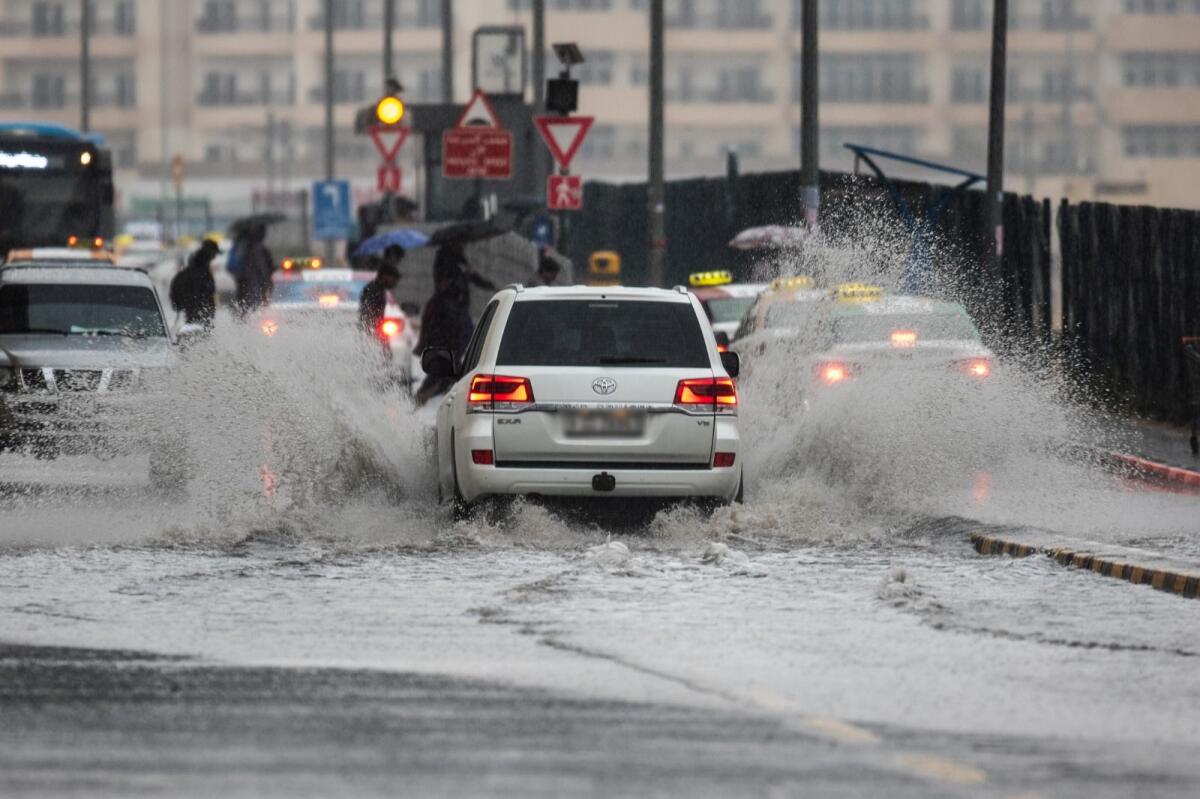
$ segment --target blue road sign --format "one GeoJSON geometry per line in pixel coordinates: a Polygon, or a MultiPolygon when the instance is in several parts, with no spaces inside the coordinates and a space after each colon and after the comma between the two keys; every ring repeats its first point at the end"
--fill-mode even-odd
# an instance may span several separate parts
{"type": "Polygon", "coordinates": [[[349,182],[344,180],[318,181],[313,183],[313,219],[314,237],[319,240],[339,240],[348,238],[351,227],[351,207],[349,182]]]}
{"type": "Polygon", "coordinates": [[[540,249],[547,247],[554,246],[555,242],[555,233],[554,224],[549,215],[540,212],[531,223],[529,231],[529,237],[532,243],[540,249]]]}

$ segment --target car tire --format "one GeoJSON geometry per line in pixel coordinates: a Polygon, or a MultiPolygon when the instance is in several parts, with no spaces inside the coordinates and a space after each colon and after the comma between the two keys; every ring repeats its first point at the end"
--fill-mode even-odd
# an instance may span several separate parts
{"type": "Polygon", "coordinates": [[[453,481],[453,496],[451,502],[452,515],[455,521],[463,521],[469,518],[472,514],[474,506],[463,498],[458,480],[457,463],[454,430],[450,431],[451,457],[451,462],[453,481]]]}
{"type": "Polygon", "coordinates": [[[737,492],[733,501],[733,504],[739,505],[744,504],[744,472],[743,475],[739,477],[739,484],[737,492]]]}

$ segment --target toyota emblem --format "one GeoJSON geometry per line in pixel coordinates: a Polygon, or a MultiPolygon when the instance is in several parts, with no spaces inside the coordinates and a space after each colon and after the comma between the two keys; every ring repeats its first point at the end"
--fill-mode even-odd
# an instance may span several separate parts
{"type": "Polygon", "coordinates": [[[592,386],[593,391],[600,395],[609,395],[615,392],[617,384],[614,379],[607,377],[601,377],[593,381],[592,386]]]}

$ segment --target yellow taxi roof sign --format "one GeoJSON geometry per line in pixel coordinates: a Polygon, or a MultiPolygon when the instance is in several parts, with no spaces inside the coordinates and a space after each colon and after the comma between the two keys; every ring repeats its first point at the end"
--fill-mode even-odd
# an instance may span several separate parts
{"type": "Polygon", "coordinates": [[[815,281],[811,276],[805,275],[794,275],[796,276],[780,277],[772,280],[769,287],[771,291],[800,290],[805,290],[812,289],[815,285],[815,281]]]}
{"type": "Polygon", "coordinates": [[[689,274],[689,285],[693,287],[709,287],[729,284],[733,282],[733,276],[728,270],[713,270],[711,271],[700,272],[689,274]]]}
{"type": "Polygon", "coordinates": [[[883,287],[864,283],[844,283],[835,287],[832,292],[833,298],[839,302],[872,302],[881,299],[884,295],[883,287]]]}

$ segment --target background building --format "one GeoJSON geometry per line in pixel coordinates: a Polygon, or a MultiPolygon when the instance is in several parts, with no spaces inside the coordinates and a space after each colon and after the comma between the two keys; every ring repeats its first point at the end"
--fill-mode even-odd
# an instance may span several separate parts
{"type": "MultiPolygon", "coordinates": [[[[186,159],[185,201],[209,200],[219,216],[248,210],[254,198],[298,190],[319,175],[323,161],[322,3],[318,0],[94,0],[92,123],[114,150],[123,207],[137,217],[173,200],[169,163],[176,152],[186,159]]],[[[1200,175],[1200,0],[1011,0],[1008,188],[1050,195],[1198,208],[1200,175]]],[[[822,165],[832,169],[851,169],[848,140],[984,171],[991,0],[822,0],[822,165]]],[[[667,0],[667,164],[669,177],[720,172],[728,149],[738,152],[744,170],[790,168],[798,164],[800,0],[667,0]]],[[[589,61],[581,68],[581,111],[598,117],[577,165],[587,177],[642,179],[646,169],[647,0],[548,0],[547,41],[578,40],[589,61]]],[[[78,124],[80,3],[76,0],[0,0],[0,119],[39,119],[78,124]]],[[[372,195],[377,157],[369,140],[352,134],[353,111],[380,93],[382,0],[337,0],[334,10],[338,172],[354,179],[360,200],[372,195]]],[[[441,0],[396,0],[398,27],[395,37],[398,71],[410,101],[441,101],[441,0]]],[[[457,0],[455,10],[455,100],[463,102],[470,91],[471,34],[479,25],[529,24],[530,0],[457,0]]],[[[419,164],[406,163],[405,190],[414,193],[421,179],[419,164]]]]}

